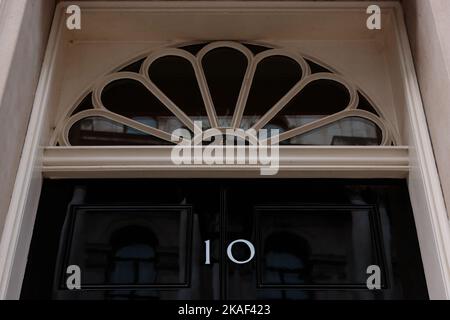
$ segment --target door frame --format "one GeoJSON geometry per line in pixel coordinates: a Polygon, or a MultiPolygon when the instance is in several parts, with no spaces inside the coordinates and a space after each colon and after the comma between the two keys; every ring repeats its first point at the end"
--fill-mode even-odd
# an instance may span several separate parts
{"type": "MultiPolygon", "coordinates": [[[[391,172],[407,178],[430,299],[450,299],[450,227],[421,98],[401,6],[398,2],[380,2],[379,6],[391,15],[393,23],[396,49],[399,55],[398,61],[400,70],[401,84],[406,100],[407,135],[409,139],[409,148],[400,152],[400,166],[391,164],[391,172]]],[[[0,299],[19,299],[38,204],[46,165],[53,159],[51,149],[46,150],[46,136],[51,127],[48,117],[51,100],[49,89],[55,76],[55,66],[58,58],[59,44],[64,36],[61,31],[64,24],[65,8],[70,3],[60,3],[57,8],[33,108],[10,204],[0,244],[0,299]]],[[[357,2],[206,2],[133,2],[119,3],[95,2],[82,4],[83,7],[105,10],[124,9],[173,12],[180,8],[203,11],[212,10],[241,10],[254,11],[284,9],[303,11],[320,10],[366,10],[367,3],[357,2]]],[[[368,169],[372,169],[375,173],[386,175],[386,157],[365,154],[363,149],[349,157],[344,148],[335,153],[344,158],[340,170],[347,164],[360,165],[360,176],[368,169]],[[358,163],[365,155],[365,167],[358,163]]],[[[336,166],[325,163],[322,167],[315,167],[318,155],[311,148],[309,161],[297,159],[300,164],[291,168],[297,176],[305,176],[305,172],[312,172],[311,176],[317,177],[337,170],[336,166]]],[[[164,176],[190,176],[206,172],[210,175],[220,176],[226,173],[237,175],[247,172],[249,168],[210,168],[201,167],[172,170],[168,170],[164,176]]],[[[331,149],[316,148],[322,153],[331,149]]],[[[387,153],[392,152],[397,156],[399,151],[392,149],[387,153]]],[[[292,158],[285,156],[286,166],[292,158]]],[[[129,157],[136,157],[136,153],[130,152],[129,157]]],[[[94,156],[91,160],[95,161],[99,158],[94,156]]],[[[161,165],[153,168],[161,170],[161,165]]],[[[118,165],[126,169],[123,163],[118,165]]]]}

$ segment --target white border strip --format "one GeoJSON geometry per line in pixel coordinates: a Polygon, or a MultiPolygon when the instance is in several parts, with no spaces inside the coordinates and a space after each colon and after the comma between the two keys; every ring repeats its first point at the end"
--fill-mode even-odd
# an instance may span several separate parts
{"type": "Polygon", "coordinates": [[[37,184],[39,184],[39,169],[41,165],[42,158],[40,154],[40,140],[45,129],[43,125],[45,123],[46,107],[48,105],[49,95],[48,88],[52,80],[54,66],[58,51],[57,49],[62,33],[62,19],[61,11],[57,11],[54,18],[54,22],[50,36],[38,86],[24,145],[11,200],[2,235],[0,245],[0,299],[17,299],[20,295],[21,283],[25,269],[27,257],[19,256],[18,251],[19,246],[28,248],[31,240],[31,235],[22,235],[23,221],[26,214],[28,219],[32,219],[26,223],[34,223],[34,219],[36,207],[32,206],[28,207],[30,190],[33,186],[33,178],[38,176],[37,184]]]}
{"type": "MultiPolygon", "coordinates": [[[[92,177],[93,172],[98,177],[107,178],[164,177],[183,174],[195,177],[198,172],[207,172],[209,178],[222,177],[222,172],[226,171],[226,177],[239,177],[243,175],[260,177],[261,165],[173,165],[171,159],[172,147],[168,146],[152,147],[50,147],[45,149],[43,172],[46,177],[53,178],[83,178],[92,177]]],[[[408,147],[303,147],[281,146],[279,150],[279,173],[274,178],[289,176],[293,178],[305,177],[328,178],[332,177],[339,178],[372,178],[376,177],[405,178],[409,171],[408,147]]],[[[238,147],[226,147],[236,149],[231,154],[236,155],[238,147]]],[[[250,147],[240,147],[246,149],[250,147]]]]}
{"type": "Polygon", "coordinates": [[[414,146],[411,146],[411,157],[418,160],[418,164],[413,163],[409,179],[409,185],[418,187],[410,187],[411,199],[413,207],[424,207],[429,214],[425,217],[418,214],[417,210],[414,211],[416,226],[420,220],[422,228],[417,227],[419,243],[421,248],[428,288],[431,299],[450,299],[450,226],[439,177],[428,129],[419,87],[412,56],[405,23],[403,17],[403,10],[399,4],[394,12],[395,16],[397,42],[401,56],[401,65],[407,101],[407,110],[412,126],[413,141],[414,146]],[[421,196],[417,196],[412,192],[419,189],[425,193],[426,203],[416,203],[421,196]],[[422,226],[426,225],[427,229],[422,226]]]}

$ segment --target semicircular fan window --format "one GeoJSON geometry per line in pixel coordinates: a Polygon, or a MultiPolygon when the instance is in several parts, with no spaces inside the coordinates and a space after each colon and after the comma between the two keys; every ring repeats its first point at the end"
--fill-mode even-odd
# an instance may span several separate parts
{"type": "Polygon", "coordinates": [[[64,146],[138,145],[172,145],[178,142],[171,134],[178,129],[185,129],[194,132],[201,125],[204,130],[217,129],[224,133],[229,128],[249,130],[278,129],[280,145],[394,145],[395,141],[381,112],[362,91],[319,61],[289,50],[261,45],[233,42],[210,42],[162,49],[134,60],[105,77],[98,83],[72,108],[57,133],[56,144],[64,146]]]}

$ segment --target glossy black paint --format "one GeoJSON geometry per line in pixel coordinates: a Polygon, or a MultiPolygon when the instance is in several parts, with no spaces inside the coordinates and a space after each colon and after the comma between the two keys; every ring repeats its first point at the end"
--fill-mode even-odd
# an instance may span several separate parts
{"type": "MultiPolygon", "coordinates": [[[[310,300],[333,299],[424,299],[428,297],[411,207],[405,182],[401,180],[307,180],[287,179],[233,180],[168,179],[164,180],[45,180],[22,290],[22,299],[105,299],[109,300],[174,299],[283,299],[310,300]],[[236,239],[247,239],[255,245],[256,257],[248,264],[235,264],[227,256],[227,246],[236,239]],[[65,290],[66,269],[71,263],[82,267],[82,291],[65,290]],[[373,264],[381,266],[382,290],[370,291],[366,288],[366,268],[373,264]],[[211,265],[205,265],[205,240],[211,240],[211,265]]],[[[231,251],[237,260],[247,260],[250,248],[238,243],[231,251]]]]}

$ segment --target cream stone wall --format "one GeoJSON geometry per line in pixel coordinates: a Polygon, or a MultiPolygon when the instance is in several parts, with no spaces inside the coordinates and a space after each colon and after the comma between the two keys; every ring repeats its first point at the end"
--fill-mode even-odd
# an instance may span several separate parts
{"type": "Polygon", "coordinates": [[[450,0],[404,0],[403,5],[418,78],[427,119],[442,186],[448,209],[450,205],[450,90],[450,0]]]}
{"type": "Polygon", "coordinates": [[[0,0],[0,234],[3,226],[8,209],[27,128],[27,124],[31,111],[39,75],[54,9],[54,0],[0,0]]]}

